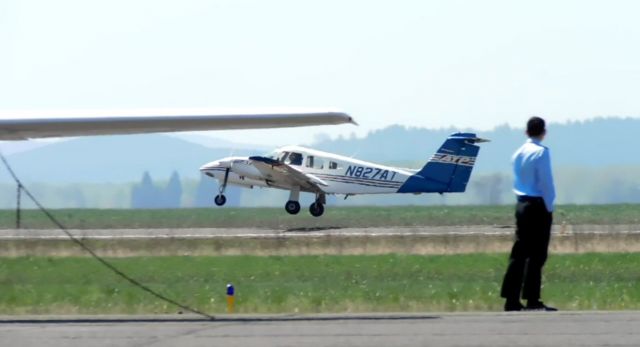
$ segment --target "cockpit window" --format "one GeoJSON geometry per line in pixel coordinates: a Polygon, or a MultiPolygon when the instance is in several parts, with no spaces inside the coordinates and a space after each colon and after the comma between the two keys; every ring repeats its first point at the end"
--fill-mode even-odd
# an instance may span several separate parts
{"type": "Polygon", "coordinates": [[[303,158],[302,154],[294,152],[292,152],[285,158],[284,159],[284,163],[286,164],[299,166],[302,165],[303,158]]]}

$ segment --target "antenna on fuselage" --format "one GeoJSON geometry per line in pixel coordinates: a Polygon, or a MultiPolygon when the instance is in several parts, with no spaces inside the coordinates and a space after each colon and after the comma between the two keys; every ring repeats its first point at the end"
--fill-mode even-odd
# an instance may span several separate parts
{"type": "Polygon", "coordinates": [[[354,158],[358,155],[361,150],[362,146],[361,142],[353,153],[349,158],[354,158]]]}
{"type": "Polygon", "coordinates": [[[229,153],[228,157],[233,157],[237,148],[236,149],[235,145],[229,148],[229,153]]]}

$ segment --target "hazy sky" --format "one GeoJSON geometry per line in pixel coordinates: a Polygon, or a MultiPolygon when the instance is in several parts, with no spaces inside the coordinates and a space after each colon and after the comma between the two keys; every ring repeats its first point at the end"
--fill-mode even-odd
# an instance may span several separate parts
{"type": "Polygon", "coordinates": [[[199,1],[119,1],[59,0],[55,1],[1,0],[0,5],[0,112],[29,109],[39,110],[161,108],[328,107],[346,110],[358,120],[360,127],[348,126],[263,131],[215,132],[215,136],[242,142],[279,144],[311,142],[318,133],[365,135],[368,131],[396,123],[424,127],[471,127],[486,129],[505,123],[520,126],[530,115],[541,115],[552,121],[576,120],[608,115],[640,116],[640,1],[346,1],[261,0],[199,1]]]}

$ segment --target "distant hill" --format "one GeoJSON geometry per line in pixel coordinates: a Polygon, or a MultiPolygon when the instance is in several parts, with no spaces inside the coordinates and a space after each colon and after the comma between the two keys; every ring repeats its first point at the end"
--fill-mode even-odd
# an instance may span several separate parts
{"type": "Polygon", "coordinates": [[[62,141],[61,139],[37,139],[39,140],[9,141],[0,141],[0,149],[4,155],[9,155],[26,152],[39,148],[47,146],[57,142],[62,141]]]}
{"type": "Polygon", "coordinates": [[[209,136],[198,133],[189,132],[187,133],[182,133],[168,134],[169,136],[184,140],[188,142],[198,144],[210,148],[240,150],[259,150],[262,152],[266,152],[272,149],[272,146],[254,144],[240,143],[234,142],[219,138],[209,136]]]}
{"type": "MultiPolygon", "coordinates": [[[[94,182],[100,183],[115,182],[138,182],[144,171],[149,171],[155,180],[167,179],[175,169],[181,177],[196,178],[200,176],[199,167],[206,163],[232,154],[241,155],[256,152],[244,149],[238,150],[209,148],[170,136],[153,134],[149,135],[104,136],[80,138],[69,140],[9,156],[9,159],[17,172],[26,182],[69,183],[94,182]]],[[[6,183],[8,177],[2,172],[0,179],[6,183]]]]}
{"type": "MultiPolygon", "coordinates": [[[[512,128],[505,125],[489,131],[475,131],[471,129],[437,129],[411,128],[400,126],[393,126],[372,132],[363,138],[342,138],[315,143],[314,147],[328,151],[372,161],[411,163],[421,165],[431,156],[449,134],[459,131],[475,132],[481,137],[491,139],[490,143],[482,144],[476,172],[509,172],[511,154],[526,140],[523,128],[512,128]]],[[[635,148],[640,131],[640,119],[622,118],[599,118],[589,121],[547,125],[549,133],[545,144],[551,148],[553,162],[556,167],[577,167],[603,168],[614,165],[640,165],[640,159],[635,148]]]]}

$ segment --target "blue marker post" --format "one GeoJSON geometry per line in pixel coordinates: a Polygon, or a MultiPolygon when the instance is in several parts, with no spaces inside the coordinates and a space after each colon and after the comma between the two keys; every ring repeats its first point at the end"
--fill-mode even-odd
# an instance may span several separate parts
{"type": "Polygon", "coordinates": [[[234,311],[234,297],[235,291],[233,286],[230,282],[226,287],[227,301],[227,312],[229,313],[233,313],[234,311]]]}

